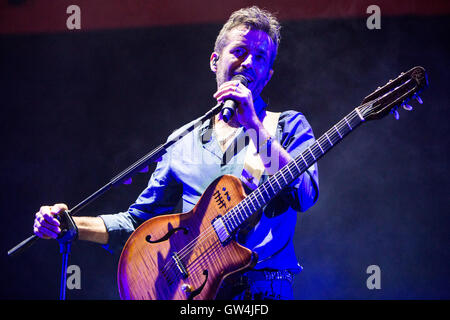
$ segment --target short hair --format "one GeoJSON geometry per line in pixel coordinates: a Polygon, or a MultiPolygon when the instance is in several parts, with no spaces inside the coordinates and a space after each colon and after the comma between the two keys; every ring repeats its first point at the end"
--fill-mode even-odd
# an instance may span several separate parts
{"type": "Polygon", "coordinates": [[[226,45],[227,37],[227,33],[234,28],[243,24],[253,30],[260,30],[265,32],[272,40],[274,47],[274,51],[270,61],[272,66],[278,51],[279,44],[281,39],[280,32],[281,27],[276,17],[271,13],[256,6],[245,8],[233,12],[227,22],[225,23],[216,39],[214,50],[215,52],[220,53],[226,45]]]}

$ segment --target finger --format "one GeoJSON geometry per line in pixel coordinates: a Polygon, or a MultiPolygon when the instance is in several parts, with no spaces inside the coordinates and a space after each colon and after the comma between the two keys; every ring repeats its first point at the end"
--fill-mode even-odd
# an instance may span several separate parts
{"type": "Polygon", "coordinates": [[[36,214],[36,219],[41,223],[43,223],[45,221],[50,224],[57,226],[61,225],[60,224],[59,220],[53,215],[55,214],[51,212],[51,209],[47,210],[42,210],[36,214]]]}
{"type": "Polygon", "coordinates": [[[51,208],[51,211],[56,213],[57,214],[58,214],[66,210],[68,210],[68,208],[66,204],[62,203],[56,203],[58,204],[54,204],[51,208]]]}
{"type": "Polygon", "coordinates": [[[52,215],[58,215],[69,209],[68,208],[67,205],[62,203],[57,203],[59,204],[54,204],[50,209],[52,215]]]}
{"type": "Polygon", "coordinates": [[[47,225],[47,227],[43,224],[42,224],[37,221],[35,221],[34,230],[35,228],[35,234],[37,231],[37,235],[40,235],[44,237],[54,238],[55,240],[60,232],[61,231],[57,232],[50,229],[52,228],[47,225]]]}
{"type": "Polygon", "coordinates": [[[243,86],[231,86],[229,87],[225,87],[221,89],[220,89],[214,94],[214,98],[218,100],[223,100],[224,96],[228,94],[228,95],[245,98],[246,96],[250,96],[251,92],[250,90],[243,86]]]}
{"type": "Polygon", "coordinates": [[[61,231],[60,227],[55,225],[51,223],[48,223],[45,219],[41,224],[41,226],[55,233],[59,234],[61,231]]]}
{"type": "Polygon", "coordinates": [[[35,227],[34,230],[34,234],[40,238],[45,239],[50,239],[50,237],[44,235],[38,230],[39,229],[35,227]]]}
{"type": "Polygon", "coordinates": [[[225,82],[219,87],[231,86],[235,86],[240,84],[240,81],[238,80],[232,80],[225,82]]]}
{"type": "Polygon", "coordinates": [[[231,81],[223,83],[220,87],[219,85],[218,91],[229,88],[230,87],[237,87],[241,84],[240,83],[239,81],[231,81]]]}
{"type": "Polygon", "coordinates": [[[216,98],[219,103],[220,103],[228,99],[229,99],[233,100],[239,104],[244,103],[246,98],[245,94],[244,94],[237,92],[232,91],[230,92],[226,92],[222,93],[216,98]]]}
{"type": "Polygon", "coordinates": [[[215,97],[220,93],[226,91],[236,91],[240,86],[239,87],[240,82],[238,81],[231,81],[225,83],[220,86],[219,86],[218,90],[212,95],[215,97]]]}
{"type": "Polygon", "coordinates": [[[46,214],[50,214],[51,213],[51,209],[50,206],[41,206],[40,210],[39,211],[42,215],[46,214]]]}
{"type": "Polygon", "coordinates": [[[35,221],[35,226],[37,226],[40,230],[40,228],[44,228],[53,232],[59,234],[61,231],[60,227],[52,223],[49,223],[47,220],[43,219],[38,219],[36,220],[35,221]]]}

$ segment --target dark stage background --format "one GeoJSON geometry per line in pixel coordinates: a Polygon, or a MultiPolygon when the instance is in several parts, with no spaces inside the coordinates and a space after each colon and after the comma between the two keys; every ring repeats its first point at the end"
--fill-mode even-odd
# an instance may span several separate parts
{"type": "MultiPolygon", "coordinates": [[[[414,112],[401,112],[399,122],[390,116],[382,120],[365,124],[319,161],[320,197],[315,206],[300,216],[295,239],[295,248],[304,270],[295,280],[295,299],[450,299],[449,210],[449,85],[450,81],[448,33],[450,29],[449,15],[384,15],[382,6],[381,30],[367,29],[365,11],[358,17],[299,19],[283,19],[282,41],[273,78],[263,93],[271,111],[294,109],[305,113],[318,137],[360,103],[365,96],[394,77],[416,65],[423,65],[428,70],[430,86],[422,95],[423,105],[413,102],[414,112]],[[381,270],[381,290],[369,290],[366,286],[368,265],[378,265],[381,270]]],[[[173,130],[201,115],[214,105],[215,78],[209,67],[209,56],[224,19],[216,22],[161,26],[33,33],[5,33],[1,35],[0,69],[2,157],[1,162],[1,299],[57,299],[59,292],[60,258],[58,242],[41,240],[19,256],[7,257],[6,251],[31,234],[34,215],[41,205],[65,202],[73,206],[99,188],[120,171],[165,140],[173,130]]],[[[73,246],[69,263],[81,267],[81,289],[67,291],[67,299],[118,299],[116,280],[117,255],[111,254],[98,245],[77,241],[73,246]]],[[[78,214],[95,215],[126,210],[146,185],[150,174],[137,175],[132,185],[115,188],[78,214]]]]}

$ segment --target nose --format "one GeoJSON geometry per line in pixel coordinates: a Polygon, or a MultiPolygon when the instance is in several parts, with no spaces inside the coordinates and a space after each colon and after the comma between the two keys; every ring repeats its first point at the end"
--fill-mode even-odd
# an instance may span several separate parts
{"type": "Polygon", "coordinates": [[[252,67],[253,63],[253,56],[252,54],[248,54],[245,58],[243,62],[240,64],[247,69],[252,67]]]}

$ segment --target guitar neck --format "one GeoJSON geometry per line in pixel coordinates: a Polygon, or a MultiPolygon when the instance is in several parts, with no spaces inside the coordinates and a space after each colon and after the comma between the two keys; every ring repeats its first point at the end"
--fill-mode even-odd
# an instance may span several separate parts
{"type": "Polygon", "coordinates": [[[352,112],[351,112],[314,142],[311,146],[306,149],[298,156],[292,160],[280,170],[273,175],[264,183],[256,189],[237,205],[234,207],[225,215],[223,220],[227,229],[231,233],[238,229],[239,226],[253,214],[261,209],[282,190],[293,182],[327,152],[337,144],[347,135],[362,123],[364,119],[356,107],[352,112]]]}

